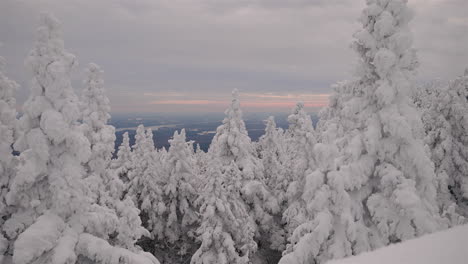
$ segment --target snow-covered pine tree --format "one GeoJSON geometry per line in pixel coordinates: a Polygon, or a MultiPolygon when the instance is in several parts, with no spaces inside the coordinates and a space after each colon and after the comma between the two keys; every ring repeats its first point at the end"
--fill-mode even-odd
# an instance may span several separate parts
{"type": "Polygon", "coordinates": [[[111,161],[111,168],[118,177],[125,183],[129,183],[129,178],[128,174],[134,167],[132,156],[132,150],[130,146],[130,141],[129,137],[128,132],[125,132],[122,137],[122,142],[118,149],[117,154],[117,158],[111,161]]]}
{"type": "Polygon", "coordinates": [[[292,173],[290,181],[297,181],[303,178],[306,170],[315,168],[314,162],[313,149],[314,145],[317,143],[314,129],[311,118],[304,109],[304,102],[298,102],[292,112],[288,117],[289,128],[286,132],[287,152],[290,159],[289,162],[291,173],[292,173]]]}
{"type": "Polygon", "coordinates": [[[230,165],[233,160],[242,172],[244,181],[253,180],[264,181],[261,161],[256,156],[250,137],[248,135],[242,116],[242,112],[240,108],[240,104],[238,92],[236,88],[232,93],[232,101],[230,107],[225,112],[226,116],[222,123],[218,128],[210,146],[209,151],[212,157],[217,157],[220,161],[222,165],[230,165]]]}
{"type": "Polygon", "coordinates": [[[110,118],[110,102],[105,93],[104,82],[102,75],[102,71],[98,65],[91,62],[86,70],[87,77],[84,83],[84,87],[81,98],[82,118],[85,125],[85,134],[91,144],[91,156],[89,160],[85,165],[87,173],[86,181],[91,189],[90,197],[94,197],[97,203],[115,210],[119,218],[119,230],[117,235],[112,243],[127,247],[133,245],[136,240],[144,235],[149,235],[148,231],[141,226],[141,221],[139,217],[139,211],[128,197],[125,201],[121,200],[124,192],[124,184],[117,174],[110,167],[111,160],[115,144],[115,128],[107,123],[110,118]]]}
{"type": "Polygon", "coordinates": [[[158,222],[164,223],[164,229],[162,235],[158,234],[158,240],[156,243],[166,255],[165,259],[172,259],[171,263],[178,259],[182,260],[193,254],[198,246],[195,242],[195,231],[198,220],[198,209],[195,204],[198,194],[194,184],[198,178],[193,171],[194,162],[193,155],[193,147],[191,142],[186,142],[185,128],[179,133],[175,130],[173,138],[169,140],[170,145],[167,157],[162,169],[164,174],[163,191],[162,199],[166,209],[162,215],[154,215],[159,218],[158,222]]]}
{"type": "Polygon", "coordinates": [[[283,220],[286,225],[286,231],[289,237],[295,228],[306,220],[305,204],[302,197],[305,174],[315,169],[315,163],[313,150],[316,143],[316,137],[311,118],[305,111],[303,102],[298,102],[292,112],[288,117],[289,126],[285,136],[287,157],[287,172],[286,177],[288,177],[289,184],[287,188],[286,199],[287,208],[283,211],[283,220]]]}
{"type": "Polygon", "coordinates": [[[283,130],[277,127],[273,116],[270,116],[266,121],[265,134],[259,138],[258,148],[259,156],[263,164],[265,179],[267,185],[278,202],[280,209],[274,216],[275,226],[271,227],[272,235],[270,239],[271,247],[278,250],[283,251],[285,246],[285,231],[279,226],[282,226],[282,216],[287,204],[287,191],[289,184],[289,173],[287,163],[289,158],[286,154],[286,144],[283,130]]]}
{"type": "MultiPolygon", "coordinates": [[[[87,137],[91,144],[91,158],[87,164],[89,172],[98,175],[98,177],[102,179],[106,178],[105,172],[108,168],[114,151],[115,133],[115,128],[107,123],[110,118],[110,103],[105,93],[104,82],[102,76],[102,71],[99,66],[91,62],[86,69],[87,77],[84,83],[84,88],[82,92],[81,98],[83,118],[83,122],[87,127],[87,137]]],[[[107,186],[107,178],[105,183],[107,186]]]]}
{"type": "MultiPolygon", "coordinates": [[[[209,163],[209,155],[201,149],[200,144],[196,144],[196,147],[194,155],[195,162],[194,171],[195,174],[203,178],[204,175],[206,175],[208,163],[209,163]]],[[[202,180],[195,184],[198,191],[199,190],[203,188],[203,185],[202,180]]]]}
{"type": "Polygon", "coordinates": [[[237,88],[232,93],[232,101],[230,106],[225,112],[226,116],[221,125],[219,126],[208,151],[211,159],[218,160],[222,166],[222,173],[234,163],[240,173],[242,198],[249,207],[249,213],[257,223],[261,229],[256,231],[262,231],[268,233],[273,222],[272,214],[279,212],[278,202],[268,189],[266,185],[263,173],[263,164],[258,158],[255,150],[249,137],[242,116],[237,88]]]}
{"type": "Polygon", "coordinates": [[[231,163],[231,165],[224,168],[225,173],[221,173],[221,166],[217,160],[212,160],[208,167],[206,176],[207,181],[202,192],[196,202],[200,206],[201,220],[201,225],[197,231],[199,240],[201,244],[200,248],[196,251],[191,260],[191,264],[248,264],[252,253],[256,251],[257,246],[253,239],[254,235],[254,224],[251,218],[248,214],[247,208],[240,198],[240,194],[239,190],[241,183],[240,174],[236,164],[231,163]]]}
{"type": "Polygon", "coordinates": [[[148,242],[147,249],[156,250],[160,247],[154,243],[164,240],[165,236],[166,222],[163,215],[169,210],[163,200],[164,190],[164,185],[167,180],[163,172],[161,156],[154,147],[153,135],[151,129],[145,129],[143,125],[139,125],[136,130],[135,143],[132,147],[132,168],[127,174],[129,178],[127,185],[127,191],[126,196],[131,198],[141,211],[141,218],[143,222],[143,226],[150,231],[152,240],[148,242]]]}
{"type": "Polygon", "coordinates": [[[287,157],[285,148],[286,146],[283,135],[283,131],[281,128],[277,128],[274,117],[270,116],[266,121],[265,134],[260,137],[259,141],[258,150],[260,158],[263,164],[265,179],[267,184],[273,192],[279,203],[282,204],[286,201],[286,192],[288,187],[289,181],[287,177],[288,174],[286,170],[287,157]]]}
{"type": "Polygon", "coordinates": [[[438,183],[438,195],[440,210],[452,219],[452,224],[457,224],[462,220],[456,215],[460,214],[468,218],[468,139],[466,131],[468,130],[468,72],[463,76],[459,77],[447,85],[443,85],[439,82],[432,82],[420,89],[416,99],[419,106],[422,112],[422,118],[426,134],[426,142],[431,150],[431,156],[436,168],[438,183]]]}
{"type": "MultiPolygon", "coordinates": [[[[13,144],[15,136],[16,121],[16,101],[14,97],[15,92],[18,87],[17,83],[7,78],[4,73],[5,62],[3,57],[0,57],[0,226],[2,228],[5,221],[10,218],[10,217],[13,212],[6,202],[6,196],[9,190],[9,186],[15,174],[14,169],[16,165],[16,160],[13,154],[12,144],[13,144]]],[[[9,244],[8,238],[4,237],[2,229],[0,228],[0,263],[3,263],[4,256],[11,255],[12,252],[7,252],[13,248],[9,244]]]]}
{"type": "Polygon", "coordinates": [[[70,73],[77,60],[73,55],[65,51],[59,22],[53,16],[44,14],[41,18],[41,26],[38,30],[38,38],[26,62],[33,74],[33,79],[30,97],[24,104],[24,114],[19,121],[23,132],[15,143],[15,148],[21,152],[17,173],[11,184],[11,189],[7,196],[7,202],[17,210],[3,226],[5,234],[14,241],[13,260],[14,264],[43,263],[63,264],[77,262],[114,264],[124,260],[130,263],[159,263],[154,257],[140,251],[132,245],[128,249],[112,246],[110,236],[118,232],[119,219],[113,210],[95,203],[93,199],[87,196],[89,189],[84,179],[86,175],[84,165],[89,160],[91,153],[90,143],[84,134],[83,126],[76,123],[80,117],[79,101],[71,86],[70,73]]]}
{"type": "Polygon", "coordinates": [[[128,173],[129,182],[127,184],[127,191],[126,196],[131,197],[134,202],[140,207],[144,198],[140,197],[147,179],[144,178],[151,175],[155,177],[159,170],[154,170],[157,166],[156,151],[154,145],[153,137],[151,129],[145,130],[144,124],[137,127],[135,138],[135,143],[132,147],[132,158],[133,168],[128,173]]]}
{"type": "Polygon", "coordinates": [[[437,209],[434,166],[423,144],[423,130],[419,114],[410,101],[409,96],[413,88],[411,78],[417,62],[408,27],[412,15],[405,0],[369,0],[361,18],[363,29],[355,34],[354,48],[360,56],[359,80],[339,85],[330,101],[329,114],[334,112],[336,116],[329,115],[331,123],[323,133],[329,133],[324,144],[317,144],[315,151],[318,169],[306,176],[304,192],[302,196],[307,203],[308,221],[300,225],[294,232],[287,250],[279,263],[322,263],[330,259],[343,257],[432,232],[444,226],[437,209]],[[338,135],[334,140],[330,135],[338,135]]]}

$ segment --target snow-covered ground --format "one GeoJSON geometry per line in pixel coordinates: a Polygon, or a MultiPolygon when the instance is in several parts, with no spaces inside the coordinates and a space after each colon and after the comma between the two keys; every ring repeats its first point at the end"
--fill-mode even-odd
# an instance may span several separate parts
{"type": "Polygon", "coordinates": [[[468,263],[468,225],[460,226],[444,231],[424,236],[420,238],[406,241],[402,243],[388,246],[375,251],[344,259],[331,261],[327,264],[418,264],[464,264],[468,263]]]}

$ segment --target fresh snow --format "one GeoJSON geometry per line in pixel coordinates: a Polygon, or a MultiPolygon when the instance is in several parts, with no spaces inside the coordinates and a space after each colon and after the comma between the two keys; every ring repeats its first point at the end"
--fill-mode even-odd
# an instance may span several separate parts
{"type": "Polygon", "coordinates": [[[330,261],[326,264],[398,264],[439,264],[443,263],[458,264],[464,264],[468,262],[468,225],[459,226],[443,231],[431,234],[415,239],[410,240],[378,249],[372,252],[364,253],[360,255],[338,260],[330,261]]]}

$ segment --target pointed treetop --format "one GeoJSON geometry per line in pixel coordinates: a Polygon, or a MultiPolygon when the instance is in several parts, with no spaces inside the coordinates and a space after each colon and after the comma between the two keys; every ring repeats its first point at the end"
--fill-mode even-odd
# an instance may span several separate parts
{"type": "Polygon", "coordinates": [[[61,24],[57,18],[51,13],[46,12],[42,12],[40,15],[40,20],[43,26],[45,26],[49,28],[60,28],[61,26],[61,24]]]}
{"type": "Polygon", "coordinates": [[[5,67],[6,63],[6,61],[1,55],[0,58],[0,71],[3,71],[5,67]]]}
{"type": "MultiPolygon", "coordinates": [[[[38,36],[37,40],[40,42],[44,42],[48,39],[62,39],[62,26],[60,22],[53,14],[45,12],[46,13],[41,13],[39,17],[40,25],[41,25],[38,29],[38,36]]],[[[57,41],[57,44],[61,45],[63,49],[63,41],[57,41]]]]}
{"type": "Polygon", "coordinates": [[[168,140],[171,145],[177,142],[185,142],[186,140],[186,134],[185,129],[182,129],[179,134],[178,130],[174,131],[173,138],[168,140]]]}
{"type": "Polygon", "coordinates": [[[232,92],[232,99],[230,107],[226,110],[226,115],[231,116],[236,116],[241,117],[242,114],[240,109],[240,105],[239,94],[238,89],[234,89],[232,92]]]}
{"type": "Polygon", "coordinates": [[[276,124],[274,116],[269,116],[265,121],[266,126],[267,128],[270,127],[276,127],[276,124]]]}
{"type": "Polygon", "coordinates": [[[86,71],[88,75],[88,80],[102,80],[102,76],[103,72],[99,65],[98,65],[94,63],[89,63],[87,67],[86,71]]]}
{"type": "Polygon", "coordinates": [[[412,35],[408,28],[408,24],[413,16],[413,12],[407,5],[407,1],[403,0],[367,0],[367,7],[363,10],[360,21],[363,28],[353,35],[355,39],[353,46],[356,51],[359,55],[361,60],[361,68],[358,70],[362,76],[373,79],[377,78],[384,79],[395,70],[404,71],[412,71],[417,67],[418,63],[415,51],[411,48],[413,40],[412,35]]]}
{"type": "Polygon", "coordinates": [[[276,123],[274,117],[275,116],[271,116],[266,120],[265,121],[265,126],[266,124],[265,131],[265,135],[268,135],[274,133],[276,129],[276,123]]]}
{"type": "Polygon", "coordinates": [[[239,90],[236,88],[232,90],[232,95],[233,99],[238,99],[239,95],[239,90]]]}
{"type": "Polygon", "coordinates": [[[203,152],[203,150],[201,148],[200,144],[198,143],[197,142],[196,147],[195,153],[197,153],[198,154],[203,152]]]}
{"type": "Polygon", "coordinates": [[[296,107],[293,109],[293,113],[296,114],[297,114],[302,111],[303,111],[304,107],[304,103],[301,101],[300,101],[296,103],[296,107]]]}

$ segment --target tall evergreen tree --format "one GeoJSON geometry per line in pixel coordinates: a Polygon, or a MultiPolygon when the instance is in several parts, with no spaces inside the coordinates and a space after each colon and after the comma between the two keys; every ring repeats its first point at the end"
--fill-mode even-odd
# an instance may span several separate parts
{"type": "Polygon", "coordinates": [[[270,116],[266,121],[265,134],[260,137],[259,141],[258,150],[260,158],[263,164],[265,179],[267,184],[277,198],[280,203],[284,204],[286,197],[286,192],[288,187],[289,181],[287,168],[288,156],[286,153],[286,143],[284,139],[283,131],[281,128],[277,128],[274,117],[270,116]]]}
{"type": "Polygon", "coordinates": [[[303,178],[306,170],[315,168],[313,153],[313,148],[316,143],[316,138],[314,129],[311,118],[305,110],[303,102],[298,102],[292,112],[288,117],[289,128],[286,132],[287,149],[290,159],[289,164],[292,175],[291,181],[297,181],[303,178]]]}
{"type": "Polygon", "coordinates": [[[165,165],[164,172],[168,174],[168,180],[164,187],[165,199],[169,209],[167,216],[167,225],[166,235],[171,242],[180,241],[183,237],[182,241],[187,244],[183,247],[188,247],[191,239],[190,228],[198,221],[197,209],[194,205],[197,195],[196,190],[193,185],[196,180],[196,176],[193,171],[193,147],[186,139],[185,129],[182,129],[179,135],[175,130],[173,138],[169,140],[170,146],[165,165]]]}
{"type": "MultiPolygon", "coordinates": [[[[17,161],[13,155],[12,145],[15,139],[16,121],[16,101],[14,97],[15,91],[18,87],[17,83],[7,78],[3,72],[5,64],[3,57],[0,57],[0,227],[3,226],[5,221],[10,218],[11,215],[14,209],[7,205],[6,197],[9,190],[10,182],[12,181],[15,174],[14,169],[16,165],[17,161]]],[[[4,255],[11,255],[12,248],[8,237],[4,237],[1,227],[0,229],[0,262],[3,262],[4,255]]]]}
{"type": "MultiPolygon", "coordinates": [[[[165,162],[162,164],[160,169],[163,176],[160,180],[159,184],[153,183],[144,184],[158,187],[153,191],[158,194],[157,201],[160,201],[164,210],[159,210],[158,205],[151,200],[152,206],[148,204],[148,208],[144,207],[148,212],[149,221],[159,225],[158,228],[154,228],[155,243],[159,259],[163,259],[166,263],[183,262],[193,254],[197,248],[195,231],[199,219],[197,206],[194,204],[199,194],[193,184],[198,180],[193,170],[194,163],[193,154],[193,147],[191,143],[186,141],[185,131],[183,128],[180,134],[175,130],[173,138],[169,140],[170,145],[165,162]],[[152,209],[155,213],[151,212],[152,209]]],[[[154,183],[159,179],[153,179],[154,183]]]]}
{"type": "Polygon", "coordinates": [[[30,97],[24,105],[24,114],[19,121],[23,132],[14,145],[21,153],[17,174],[11,184],[11,189],[7,196],[8,203],[16,207],[17,211],[4,225],[5,233],[14,240],[13,262],[18,264],[37,263],[48,263],[61,264],[87,261],[91,263],[118,263],[120,258],[132,263],[158,263],[155,258],[147,254],[140,254],[138,249],[130,242],[126,249],[113,245],[110,237],[119,231],[119,219],[113,210],[98,204],[89,195],[90,191],[84,179],[86,175],[84,167],[91,156],[91,148],[83,126],[76,123],[80,116],[79,102],[71,86],[70,73],[77,60],[74,56],[65,51],[59,22],[50,15],[43,15],[35,45],[26,62],[33,74],[33,79],[30,97]]]}
{"type": "Polygon", "coordinates": [[[255,151],[252,145],[251,139],[248,135],[242,116],[242,112],[240,106],[238,91],[234,90],[232,93],[232,101],[230,107],[225,112],[226,116],[221,125],[218,127],[209,149],[211,156],[217,157],[223,165],[230,165],[233,160],[242,173],[244,181],[253,180],[264,180],[261,162],[256,158],[255,151]]]}
{"type": "Polygon", "coordinates": [[[102,205],[114,209],[119,218],[119,230],[114,243],[124,246],[131,246],[137,239],[143,235],[149,235],[147,231],[141,225],[141,221],[139,217],[139,211],[129,197],[126,201],[121,200],[124,189],[124,183],[113,170],[110,170],[110,165],[115,143],[115,128],[107,123],[110,118],[110,103],[105,93],[102,71],[98,65],[91,63],[86,70],[87,74],[87,78],[84,82],[84,88],[82,93],[81,104],[85,134],[91,144],[91,156],[89,160],[85,165],[87,173],[86,181],[91,189],[91,196],[95,198],[96,202],[102,205]]]}
{"type": "Polygon", "coordinates": [[[305,177],[306,173],[309,173],[315,169],[315,159],[313,150],[316,143],[316,136],[310,116],[306,113],[303,102],[298,102],[292,112],[288,117],[289,126],[286,132],[286,139],[287,145],[286,149],[288,154],[287,167],[287,174],[289,182],[286,197],[286,203],[287,207],[283,214],[283,219],[286,225],[286,231],[289,237],[295,228],[306,220],[306,206],[302,196],[305,177]]]}
{"type": "Polygon", "coordinates": [[[324,143],[316,145],[315,152],[318,169],[306,176],[303,197],[307,204],[308,220],[295,229],[286,254],[279,263],[322,263],[330,259],[352,255],[384,245],[401,241],[435,231],[445,225],[438,214],[434,167],[424,147],[422,126],[419,114],[408,99],[413,87],[411,78],[417,63],[415,53],[411,46],[411,35],[407,26],[412,16],[405,0],[369,0],[361,18],[363,29],[355,34],[354,48],[360,56],[360,65],[357,69],[359,80],[339,85],[330,101],[329,109],[330,124],[326,126],[324,143]]]}
{"type": "Polygon", "coordinates": [[[230,106],[225,112],[226,116],[221,126],[219,126],[208,151],[211,158],[220,162],[222,166],[222,174],[233,165],[237,167],[236,173],[240,173],[240,182],[239,191],[242,192],[242,199],[249,209],[249,213],[260,227],[257,231],[258,237],[263,235],[259,233],[264,233],[268,234],[270,228],[273,223],[273,219],[272,214],[279,212],[278,202],[267,187],[265,181],[263,173],[263,165],[256,155],[256,151],[247,132],[240,107],[238,91],[234,90],[232,94],[232,101],[230,106]]]}
{"type": "Polygon", "coordinates": [[[277,200],[280,207],[280,210],[274,214],[274,224],[270,227],[270,231],[272,234],[270,238],[271,247],[283,251],[285,246],[285,238],[286,234],[281,226],[283,225],[282,220],[282,216],[287,204],[287,191],[290,180],[290,172],[287,165],[289,156],[286,153],[286,143],[282,128],[277,128],[273,115],[266,120],[265,134],[260,137],[258,147],[259,156],[263,164],[265,178],[267,186],[277,200]]]}
{"type": "Polygon", "coordinates": [[[146,130],[142,124],[137,127],[135,138],[135,143],[132,147],[131,157],[133,165],[132,170],[128,172],[129,181],[127,184],[127,196],[132,198],[133,201],[140,207],[144,197],[141,197],[142,193],[144,190],[146,182],[151,180],[149,178],[158,177],[160,169],[157,169],[157,165],[156,152],[154,145],[153,136],[151,129],[146,130]]]}

